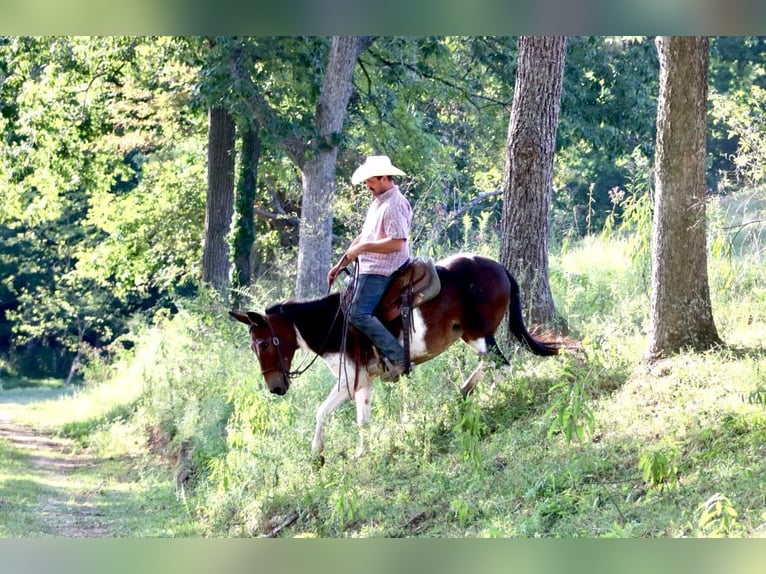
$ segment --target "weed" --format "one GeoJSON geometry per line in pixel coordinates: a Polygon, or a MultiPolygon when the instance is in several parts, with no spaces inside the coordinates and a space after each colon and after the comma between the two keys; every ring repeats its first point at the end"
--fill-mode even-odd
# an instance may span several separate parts
{"type": "Polygon", "coordinates": [[[716,493],[698,507],[699,517],[698,522],[699,534],[703,536],[714,537],[724,537],[741,536],[744,530],[743,526],[738,519],[738,513],[728,498],[720,493],[716,493]]]}
{"type": "Polygon", "coordinates": [[[454,429],[463,459],[471,464],[476,469],[481,468],[483,461],[480,446],[480,440],[486,430],[486,425],[480,402],[478,396],[478,391],[468,395],[460,405],[460,410],[461,416],[454,429]]]}
{"type": "Polygon", "coordinates": [[[334,481],[327,484],[327,488],[331,488],[331,494],[329,499],[330,509],[330,521],[338,528],[342,530],[346,524],[351,522],[357,518],[360,505],[360,495],[354,483],[354,478],[348,473],[344,472],[334,481]]]}
{"type": "Polygon", "coordinates": [[[467,501],[462,496],[458,496],[450,501],[450,506],[449,504],[450,511],[455,519],[460,525],[465,527],[470,523],[474,516],[475,512],[473,505],[467,501]]]}
{"type": "Polygon", "coordinates": [[[551,405],[546,412],[546,416],[552,417],[548,432],[549,438],[560,432],[564,434],[567,443],[571,443],[575,437],[581,444],[594,433],[595,421],[594,414],[588,403],[587,381],[577,376],[573,361],[564,361],[561,373],[561,382],[556,384],[550,389],[551,405]]]}
{"type": "Polygon", "coordinates": [[[678,473],[679,473],[677,460],[678,454],[677,449],[670,447],[653,450],[642,455],[639,461],[638,466],[644,481],[650,488],[662,490],[665,488],[674,488],[678,483],[678,473]]]}

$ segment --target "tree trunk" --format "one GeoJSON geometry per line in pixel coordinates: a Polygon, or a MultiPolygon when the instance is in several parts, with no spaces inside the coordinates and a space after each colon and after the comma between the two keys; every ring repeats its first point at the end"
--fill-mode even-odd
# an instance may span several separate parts
{"type": "Polygon", "coordinates": [[[506,150],[506,167],[503,192],[504,196],[500,260],[519,281],[526,319],[533,324],[551,324],[555,318],[555,309],[548,278],[548,255],[549,215],[552,190],[553,162],[562,89],[566,44],[566,37],[519,37],[518,62],[506,150]]]}
{"type": "Polygon", "coordinates": [[[351,93],[353,72],[356,60],[362,49],[369,45],[369,40],[355,37],[333,37],[326,71],[315,113],[315,125],[317,137],[301,166],[303,187],[296,286],[296,298],[303,299],[326,293],[326,273],[331,266],[332,210],[336,187],[335,172],[339,141],[351,93]]]}
{"type": "MultiPolygon", "coordinates": [[[[254,206],[261,141],[258,134],[258,128],[247,126],[243,128],[240,176],[235,202],[235,219],[233,233],[233,258],[235,270],[232,283],[235,289],[249,286],[252,278],[252,268],[251,261],[255,236],[254,206]]],[[[239,299],[235,293],[235,303],[239,299]]]]}
{"type": "Polygon", "coordinates": [[[225,299],[228,290],[230,265],[227,238],[231,225],[233,211],[234,179],[234,148],[235,126],[232,117],[224,108],[210,108],[209,113],[208,156],[208,185],[206,201],[205,230],[202,260],[201,281],[213,287],[225,299]]]}
{"type": "Polygon", "coordinates": [[[702,350],[721,343],[712,316],[707,269],[706,214],[706,110],[709,52],[709,42],[707,37],[658,37],[656,41],[660,65],[660,88],[658,100],[655,175],[656,194],[653,227],[651,319],[648,353],[652,357],[673,353],[685,348],[702,350]]]}

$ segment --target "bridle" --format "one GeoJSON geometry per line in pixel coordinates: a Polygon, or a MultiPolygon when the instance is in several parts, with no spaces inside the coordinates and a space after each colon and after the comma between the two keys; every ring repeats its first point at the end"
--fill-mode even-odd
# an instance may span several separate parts
{"type": "MultiPolygon", "coordinates": [[[[283,354],[281,341],[274,331],[270,322],[266,318],[265,322],[269,329],[270,338],[270,342],[274,347],[276,351],[278,362],[278,366],[265,369],[261,368],[261,374],[265,377],[266,373],[278,371],[289,388],[292,377],[299,377],[305,373],[322,354],[341,311],[341,305],[339,305],[333,320],[330,324],[327,334],[320,348],[308,362],[305,366],[291,371],[287,366],[287,362],[283,354]]],[[[256,326],[251,323],[250,328],[251,339],[256,326]]],[[[261,355],[256,351],[257,357],[261,355]]],[[[259,339],[253,341],[257,343],[259,339]]]]}

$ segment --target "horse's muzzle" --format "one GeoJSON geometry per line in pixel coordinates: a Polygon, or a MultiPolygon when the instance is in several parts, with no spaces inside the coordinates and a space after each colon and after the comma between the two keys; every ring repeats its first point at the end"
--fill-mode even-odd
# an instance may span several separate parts
{"type": "Polygon", "coordinates": [[[283,395],[287,392],[287,388],[280,385],[281,386],[277,386],[270,389],[271,393],[282,396],[283,395]]]}

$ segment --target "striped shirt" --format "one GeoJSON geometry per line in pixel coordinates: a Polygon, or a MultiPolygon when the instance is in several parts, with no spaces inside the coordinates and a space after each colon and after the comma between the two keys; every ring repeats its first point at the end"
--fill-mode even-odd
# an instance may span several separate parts
{"type": "Polygon", "coordinates": [[[409,202],[395,184],[391,189],[374,198],[367,212],[364,224],[360,236],[361,241],[377,240],[387,238],[406,239],[402,250],[387,254],[363,252],[358,256],[359,266],[359,273],[368,274],[390,275],[408,260],[410,252],[409,243],[410,230],[412,219],[412,209],[409,202]]]}

